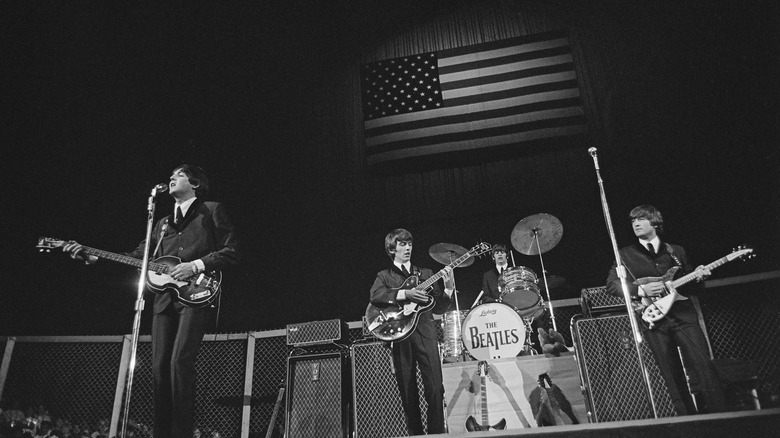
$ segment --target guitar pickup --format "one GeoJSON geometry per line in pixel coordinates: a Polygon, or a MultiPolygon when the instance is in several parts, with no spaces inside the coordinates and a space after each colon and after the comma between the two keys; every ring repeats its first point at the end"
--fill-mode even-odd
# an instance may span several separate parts
{"type": "Polygon", "coordinates": [[[192,294],[190,297],[191,300],[196,300],[207,297],[211,295],[211,290],[207,289],[203,291],[195,294],[192,294]]]}

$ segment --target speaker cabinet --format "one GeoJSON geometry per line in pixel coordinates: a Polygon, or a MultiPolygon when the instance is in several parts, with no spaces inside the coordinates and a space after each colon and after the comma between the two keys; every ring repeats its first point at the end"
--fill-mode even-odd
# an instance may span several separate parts
{"type": "MultiPolygon", "coordinates": [[[[637,354],[628,316],[624,315],[588,318],[578,315],[572,318],[571,326],[589,416],[592,422],[602,422],[654,418],[643,375],[637,354]]],[[[665,382],[657,366],[654,356],[645,341],[641,345],[642,356],[649,373],[652,391],[658,417],[671,417],[677,415],[665,382]]]]}
{"type": "Polygon", "coordinates": [[[348,368],[345,356],[340,352],[334,352],[288,357],[287,384],[285,434],[286,438],[345,438],[349,436],[349,418],[351,402],[350,398],[344,396],[350,394],[349,387],[348,368]]]}
{"type": "MultiPolygon", "coordinates": [[[[355,438],[378,438],[408,436],[408,430],[397,384],[391,364],[392,358],[391,350],[381,342],[357,344],[352,346],[354,402],[354,418],[355,438]]],[[[420,396],[420,404],[423,420],[423,425],[427,427],[427,402],[420,396]]],[[[417,373],[418,391],[422,394],[422,379],[418,368],[417,373]]]]}

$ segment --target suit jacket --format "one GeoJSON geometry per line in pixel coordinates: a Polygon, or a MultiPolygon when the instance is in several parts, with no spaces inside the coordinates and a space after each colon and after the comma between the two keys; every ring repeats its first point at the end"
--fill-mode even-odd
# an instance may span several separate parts
{"type": "Polygon", "coordinates": [[[483,274],[482,288],[483,294],[482,301],[486,303],[491,302],[496,302],[500,297],[499,287],[498,285],[499,275],[496,266],[483,274]]]}
{"type": "MultiPolygon", "coordinates": [[[[150,256],[153,259],[163,256],[177,256],[184,262],[189,262],[198,259],[202,259],[206,271],[223,270],[237,264],[239,260],[238,241],[234,228],[228,217],[222,204],[215,202],[204,202],[197,199],[188,210],[183,222],[177,225],[172,214],[161,219],[157,222],[152,233],[150,250],[154,252],[159,240],[160,245],[159,250],[150,256]]],[[[181,306],[183,305],[174,301],[170,293],[156,294],[154,305],[154,313],[161,312],[170,305],[181,306]]],[[[137,258],[142,258],[145,241],[142,241],[136,249],[127,255],[137,258]]]]}
{"type": "MultiPolygon", "coordinates": [[[[627,270],[626,274],[628,287],[632,300],[639,301],[638,287],[632,283],[638,278],[649,277],[659,277],[678,264],[667,250],[666,243],[661,243],[658,253],[653,255],[637,241],[632,245],[624,247],[619,250],[622,261],[627,270]]],[[[685,322],[697,322],[697,315],[695,309],[690,300],[676,301],[668,315],[674,315],[685,322]]],[[[674,254],[683,266],[675,276],[675,279],[694,270],[683,247],[673,244],[669,244],[674,254]]],[[[616,272],[615,264],[614,262],[607,279],[607,292],[618,297],[623,296],[620,280],[616,272]]],[[[686,296],[699,291],[700,287],[693,285],[687,285],[678,291],[681,295],[686,296]]]]}
{"type": "MultiPolygon", "coordinates": [[[[401,287],[406,279],[402,272],[393,263],[390,268],[382,271],[378,272],[370,292],[370,302],[379,307],[395,304],[403,305],[405,302],[397,302],[397,289],[401,287]]],[[[416,332],[422,336],[429,339],[437,339],[437,332],[435,322],[431,313],[441,313],[446,310],[450,303],[450,299],[443,293],[443,289],[438,281],[435,282],[429,295],[433,297],[435,301],[432,311],[422,312],[419,316],[416,332]]],[[[412,266],[412,275],[417,275],[421,283],[429,278],[433,275],[430,269],[412,266]]]]}

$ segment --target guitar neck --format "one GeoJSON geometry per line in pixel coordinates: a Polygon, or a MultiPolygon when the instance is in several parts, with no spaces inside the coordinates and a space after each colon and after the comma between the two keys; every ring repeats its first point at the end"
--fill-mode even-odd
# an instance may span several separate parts
{"type": "MultiPolygon", "coordinates": [[[[423,282],[418,285],[417,289],[422,290],[426,290],[431,287],[434,283],[443,277],[444,273],[444,268],[423,282]]],[[[461,256],[446,266],[452,268],[453,269],[468,260],[472,255],[470,251],[465,254],[461,256]]]]}
{"type": "Polygon", "coordinates": [[[481,394],[481,409],[482,425],[488,425],[489,423],[488,412],[488,408],[486,388],[486,379],[484,375],[481,378],[481,384],[480,388],[481,394]]]}
{"type": "MultiPolygon", "coordinates": [[[[90,247],[83,246],[83,252],[86,254],[132,266],[139,268],[142,268],[142,260],[128,256],[110,252],[90,247]]],[[[150,261],[148,268],[149,270],[158,271],[164,272],[167,268],[167,265],[156,263],[150,261]]]]}
{"type": "MultiPolygon", "coordinates": [[[[675,289],[688,283],[696,279],[696,272],[692,272],[687,274],[672,282],[672,284],[675,289]]],[[[713,270],[717,268],[730,261],[728,256],[725,256],[705,266],[705,268],[709,270],[713,270]]]]}

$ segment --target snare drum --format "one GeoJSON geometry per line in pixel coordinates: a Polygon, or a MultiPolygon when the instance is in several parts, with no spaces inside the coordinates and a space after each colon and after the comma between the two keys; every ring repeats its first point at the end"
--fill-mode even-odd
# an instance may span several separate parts
{"type": "Polygon", "coordinates": [[[525,318],[529,318],[538,316],[544,311],[536,274],[531,270],[523,266],[517,266],[505,270],[499,278],[498,282],[501,302],[508,305],[516,310],[519,315],[525,318]]]}
{"type": "Polygon", "coordinates": [[[462,341],[467,351],[477,360],[487,360],[517,356],[523,349],[526,339],[526,327],[521,317],[510,307],[501,303],[486,303],[471,309],[463,322],[462,329],[462,341]]]}

